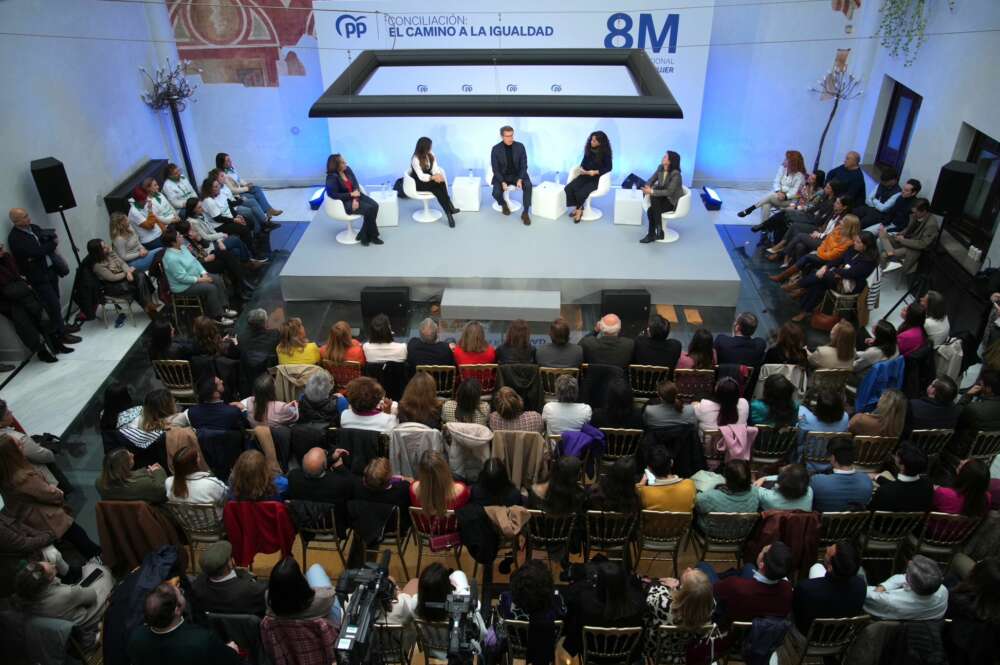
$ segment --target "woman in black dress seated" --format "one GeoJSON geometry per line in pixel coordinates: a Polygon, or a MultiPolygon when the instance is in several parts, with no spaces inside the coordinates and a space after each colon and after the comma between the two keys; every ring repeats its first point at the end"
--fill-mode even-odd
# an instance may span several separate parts
{"type": "Polygon", "coordinates": [[[454,228],[455,224],[453,216],[461,211],[454,207],[448,193],[444,172],[436,162],[434,154],[431,152],[432,142],[429,137],[420,137],[417,142],[411,162],[410,175],[414,178],[417,191],[432,193],[435,197],[447,216],[449,227],[454,228]]]}
{"type": "Polygon", "coordinates": [[[588,197],[597,189],[600,176],[612,170],[612,148],[606,134],[600,130],[590,134],[580,166],[581,171],[579,175],[568,183],[565,188],[567,206],[576,208],[572,215],[575,223],[579,223],[583,213],[583,209],[588,197]]]}
{"type": "Polygon", "coordinates": [[[876,269],[878,262],[878,250],[875,235],[868,231],[864,231],[854,238],[854,246],[838,259],[823,266],[818,270],[801,279],[800,285],[805,291],[800,301],[801,312],[792,318],[792,321],[801,321],[811,314],[820,303],[827,290],[836,288],[842,294],[860,294],[867,284],[867,278],[876,269]]]}
{"type": "Polygon", "coordinates": [[[344,206],[345,213],[349,215],[361,215],[363,219],[362,227],[356,238],[364,247],[372,243],[378,245],[382,244],[376,222],[379,207],[378,203],[362,192],[360,185],[355,175],[341,154],[336,153],[329,156],[327,163],[326,196],[340,200],[344,206]]]}

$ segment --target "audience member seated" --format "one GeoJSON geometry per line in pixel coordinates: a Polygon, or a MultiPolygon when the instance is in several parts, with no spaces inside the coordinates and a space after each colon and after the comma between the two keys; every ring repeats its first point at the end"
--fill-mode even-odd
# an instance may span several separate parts
{"type": "Polygon", "coordinates": [[[947,306],[944,296],[938,291],[930,290],[919,300],[925,311],[924,329],[930,343],[935,347],[943,344],[950,338],[950,326],[947,314],[947,306]]]}
{"type": "Polygon", "coordinates": [[[581,466],[581,462],[577,457],[565,456],[557,459],[552,465],[547,479],[531,486],[528,500],[529,507],[555,515],[583,514],[588,509],[587,494],[579,483],[581,466]]]}
{"type": "Polygon", "coordinates": [[[263,190],[252,182],[243,180],[235,169],[230,155],[226,153],[217,153],[215,158],[216,168],[223,173],[223,181],[233,194],[240,197],[247,205],[260,209],[261,213],[265,214],[267,222],[265,226],[269,228],[276,228],[280,225],[270,222],[271,218],[282,215],[283,211],[270,205],[263,190]]]}
{"type": "MultiPolygon", "coordinates": [[[[612,627],[642,627],[647,610],[645,594],[638,578],[627,570],[621,562],[604,560],[586,563],[587,573],[585,578],[572,584],[564,593],[567,610],[564,626],[563,649],[573,657],[582,652],[583,626],[612,627]]],[[[635,654],[627,663],[639,658],[639,654],[635,654]]]]}
{"type": "Polygon", "coordinates": [[[297,561],[290,556],[281,560],[272,571],[269,579],[266,597],[267,603],[267,614],[283,620],[305,620],[317,618],[323,618],[339,633],[342,611],[335,595],[335,590],[328,575],[320,564],[313,564],[304,575],[297,561]]]}
{"type": "Polygon", "coordinates": [[[278,364],[317,364],[321,356],[319,348],[315,342],[309,341],[301,319],[293,316],[282,324],[278,343],[276,347],[276,353],[278,360],[278,364]]]}
{"type": "Polygon", "coordinates": [[[853,212],[862,219],[864,228],[887,221],[889,211],[899,199],[902,190],[899,184],[899,173],[894,167],[884,167],[879,174],[879,182],[875,192],[869,194],[864,204],[856,207],[853,212]]]}
{"type": "Polygon", "coordinates": [[[899,470],[894,481],[882,475],[872,474],[877,488],[868,506],[868,510],[898,512],[926,512],[932,509],[934,489],[930,480],[923,475],[927,472],[928,462],[926,454],[918,446],[908,443],[903,443],[894,454],[895,467],[899,470]]]}
{"type": "MultiPolygon", "coordinates": [[[[18,444],[25,457],[35,470],[39,472],[46,481],[54,485],[58,485],[57,479],[49,468],[56,463],[56,455],[54,451],[38,442],[35,438],[22,432],[15,428],[16,420],[12,411],[5,400],[0,399],[0,436],[8,436],[18,444]]],[[[111,384],[105,394],[105,402],[107,405],[110,390],[115,386],[111,384]]],[[[114,404],[109,404],[109,408],[114,408],[114,404]]]]}
{"type": "Polygon", "coordinates": [[[647,465],[638,484],[637,489],[643,509],[650,510],[676,512],[692,512],[695,503],[696,489],[694,482],[689,479],[683,479],[673,473],[673,460],[666,446],[655,445],[646,453],[647,465]]]}
{"type": "Polygon", "coordinates": [[[192,356],[206,356],[213,359],[222,357],[237,360],[240,355],[237,342],[230,335],[222,336],[216,323],[210,318],[203,316],[195,317],[192,326],[192,356]]]}
{"type": "Polygon", "coordinates": [[[219,377],[205,376],[199,381],[197,390],[198,404],[190,407],[186,412],[190,425],[197,430],[206,429],[216,431],[243,431],[252,428],[246,413],[239,407],[224,402],[222,397],[225,393],[225,385],[219,377]]]}
{"type": "Polygon", "coordinates": [[[782,466],[776,476],[765,476],[760,478],[755,482],[760,503],[760,511],[777,510],[794,510],[811,511],[813,504],[813,495],[808,472],[805,465],[794,463],[782,466]],[[773,486],[769,488],[765,485],[774,480],[773,486]]]}
{"type": "Polygon", "coordinates": [[[87,242],[87,257],[94,275],[100,281],[103,293],[107,296],[118,297],[130,297],[137,301],[151,317],[158,311],[153,296],[153,287],[144,271],[131,267],[121,258],[101,239],[93,239],[87,242]]]}
{"type": "Polygon", "coordinates": [[[395,505],[399,510],[400,525],[404,533],[409,524],[410,489],[411,483],[408,479],[393,475],[393,471],[389,458],[374,458],[367,464],[361,477],[354,477],[354,499],[383,504],[395,505]]]}
{"type": "Polygon", "coordinates": [[[795,387],[783,374],[771,374],[764,380],[762,399],[750,401],[750,409],[749,422],[754,425],[766,425],[778,428],[783,428],[796,425],[798,418],[799,404],[794,400],[795,392],[795,387]]]}
{"type": "Polygon", "coordinates": [[[261,426],[274,427],[291,425],[297,422],[299,418],[298,401],[286,402],[277,400],[274,379],[267,372],[257,377],[254,382],[252,395],[233,404],[242,410],[253,427],[261,426]]]}
{"type": "Polygon", "coordinates": [[[254,247],[254,240],[253,235],[257,221],[245,211],[234,209],[227,194],[230,190],[218,181],[218,172],[214,169],[202,183],[199,192],[205,216],[215,224],[215,231],[238,237],[248,249],[254,247]]]}
{"type": "Polygon", "coordinates": [[[589,423],[592,417],[592,409],[588,404],[578,403],[578,383],[575,377],[568,375],[560,375],[555,381],[556,402],[549,402],[544,405],[542,412],[542,416],[548,435],[555,435],[567,430],[579,431],[583,425],[589,423]]]}
{"type": "Polygon", "coordinates": [[[676,384],[665,377],[657,383],[657,397],[647,403],[642,412],[643,425],[647,429],[665,428],[680,425],[697,425],[697,419],[693,406],[689,404],[685,404],[680,400],[676,384]]]}
{"type": "Polygon", "coordinates": [[[144,622],[136,627],[130,634],[127,650],[130,661],[134,663],[162,663],[168,661],[193,665],[239,665],[243,662],[236,650],[229,647],[214,631],[186,620],[187,603],[180,588],[169,582],[163,582],[146,596],[144,603],[144,622]]]}
{"type": "Polygon", "coordinates": [[[1000,614],[1000,557],[991,556],[976,563],[966,578],[949,591],[948,604],[945,618],[952,620],[952,625],[945,630],[945,648],[953,665],[961,665],[988,662],[995,652],[997,641],[996,628],[1000,614]],[[971,637],[974,643],[965,640],[971,637]]]}
{"type": "Polygon", "coordinates": [[[228,483],[228,501],[281,501],[287,494],[289,481],[285,476],[270,467],[264,454],[257,450],[246,450],[237,459],[233,466],[228,483]]]}
{"type": "Polygon", "coordinates": [[[159,220],[152,211],[146,190],[140,185],[132,189],[127,219],[137,234],[139,241],[146,250],[152,251],[163,246],[162,233],[167,228],[166,223],[159,220]]]}
{"type": "Polygon", "coordinates": [[[714,347],[714,339],[710,331],[703,328],[695,329],[687,350],[681,353],[676,369],[714,369],[718,363],[716,351],[714,347]]]}
{"type": "MultiPolygon", "coordinates": [[[[230,263],[226,255],[231,254],[235,263],[248,262],[254,267],[265,265],[267,260],[253,260],[250,249],[238,235],[229,235],[216,229],[214,222],[205,212],[204,204],[198,199],[193,197],[187,200],[184,210],[186,219],[176,223],[176,227],[189,241],[193,252],[196,252],[206,269],[211,268],[207,264],[217,261],[230,263]],[[210,254],[214,258],[207,258],[210,254]]],[[[219,269],[212,272],[226,272],[219,269]]]]}
{"type": "Polygon", "coordinates": [[[407,345],[393,340],[394,333],[391,327],[389,317],[383,314],[378,314],[372,318],[368,328],[369,340],[362,345],[365,360],[369,363],[398,362],[407,362],[407,345]]]}
{"type": "Polygon", "coordinates": [[[577,368],[583,361],[583,349],[578,345],[569,343],[570,330],[566,321],[560,317],[553,321],[549,329],[550,342],[541,346],[536,349],[536,362],[543,367],[568,368],[577,368]]]}
{"type": "Polygon", "coordinates": [[[633,363],[637,364],[670,367],[676,367],[682,350],[681,344],[678,340],[670,338],[670,322],[658,314],[651,314],[645,333],[634,339],[634,350],[633,363]]]}
{"type": "Polygon", "coordinates": [[[407,384],[399,403],[397,416],[399,423],[414,422],[423,424],[433,429],[441,429],[441,412],[442,402],[437,396],[437,387],[434,379],[428,372],[420,371],[415,374],[407,384]]]}
{"type": "Polygon", "coordinates": [[[621,322],[618,316],[614,314],[607,314],[596,323],[594,332],[585,336],[580,340],[579,344],[583,351],[583,362],[590,364],[612,365],[624,368],[631,364],[634,353],[634,343],[632,339],[620,336],[621,328],[621,322]]]}
{"type": "MultiPolygon", "coordinates": [[[[185,220],[174,225],[176,231],[184,237],[186,247],[207,273],[227,277],[233,295],[244,302],[250,299],[255,289],[255,285],[250,282],[242,260],[249,259],[249,254],[238,238],[233,237],[211,241],[202,236],[200,232],[185,220]],[[231,247],[226,246],[229,242],[231,247]]],[[[246,264],[249,268],[257,270],[267,262],[252,260],[246,264]]]]}
{"type": "Polygon", "coordinates": [[[345,321],[337,321],[330,329],[327,343],[320,348],[321,359],[335,363],[352,362],[357,362],[364,366],[366,360],[361,342],[353,338],[351,326],[345,321]]]}
{"type": "Polygon", "coordinates": [[[362,376],[349,382],[345,391],[350,406],[340,414],[340,424],[342,428],[351,428],[387,432],[397,425],[397,417],[393,412],[397,405],[387,398],[381,385],[372,378],[362,376]]]}
{"type": "Polygon", "coordinates": [[[725,483],[703,492],[698,492],[695,505],[698,516],[698,526],[708,534],[712,536],[712,524],[705,516],[710,513],[751,513],[759,511],[759,497],[757,489],[752,483],[749,463],[745,460],[732,459],[722,467],[722,474],[725,479],[725,483]]]}
{"type": "Polygon", "coordinates": [[[793,587],[785,577],[792,572],[793,558],[791,549],[779,540],[762,548],[756,560],[756,567],[747,563],[742,572],[719,579],[713,568],[704,563],[698,564],[698,568],[704,572],[713,583],[713,590],[717,602],[716,616],[721,617],[723,626],[735,621],[750,621],[762,617],[785,617],[791,612],[793,601],[793,587]]]}
{"type": "Polygon", "coordinates": [[[155,318],[150,325],[150,337],[147,349],[148,355],[151,361],[162,360],[191,360],[193,349],[191,343],[186,338],[176,337],[174,328],[169,319],[163,318],[155,318]]]}
{"type": "Polygon", "coordinates": [[[526,322],[522,319],[516,319],[510,323],[503,342],[496,350],[496,363],[501,364],[509,364],[513,363],[532,364],[536,363],[536,352],[530,341],[530,331],[526,322]]]}
{"type": "Polygon", "coordinates": [[[714,346],[717,360],[717,364],[733,364],[757,367],[762,364],[766,346],[765,340],[753,337],[758,327],[758,321],[757,316],[749,312],[743,312],[736,319],[733,326],[732,335],[720,334],[716,336],[714,346]]]}
{"type": "Polygon", "coordinates": [[[592,423],[597,428],[612,428],[643,429],[643,418],[641,408],[636,407],[632,390],[624,378],[615,378],[608,383],[605,402],[605,406],[593,410],[592,423]]]}
{"type": "Polygon", "coordinates": [[[800,297],[801,312],[792,318],[793,323],[803,321],[818,308],[829,291],[850,295],[860,295],[867,287],[868,278],[878,265],[878,254],[875,237],[869,232],[856,233],[856,217],[846,216],[842,228],[846,237],[847,248],[838,257],[825,257],[821,247],[818,259],[826,262],[814,272],[806,275],[790,289],[792,297],[800,297]]]}
{"type": "Polygon", "coordinates": [[[901,621],[914,621],[937,620],[944,617],[948,607],[948,591],[943,582],[943,577],[939,565],[928,557],[917,554],[908,562],[905,574],[897,574],[890,577],[880,585],[868,587],[863,607],[864,611],[877,619],[901,621]]]}
{"type": "Polygon", "coordinates": [[[108,501],[143,501],[153,504],[158,504],[166,501],[165,481],[167,476],[166,471],[157,464],[133,470],[134,460],[133,454],[124,448],[117,448],[106,453],[102,465],[102,472],[95,484],[101,500],[108,501]]]}
{"type": "Polygon", "coordinates": [[[965,395],[958,402],[962,408],[955,426],[955,434],[949,449],[960,458],[965,457],[978,431],[1000,431],[1000,372],[990,369],[983,369],[976,383],[966,391],[965,395]]]}
{"type": "MultiPolygon", "coordinates": [[[[460,570],[450,571],[438,562],[429,565],[420,575],[416,597],[408,601],[401,597],[400,602],[412,607],[412,617],[430,622],[447,622],[451,617],[443,607],[449,595],[470,595],[470,585],[466,574],[460,570]]],[[[474,639],[481,644],[486,635],[486,627],[480,613],[477,609],[471,618],[474,628],[474,639]]],[[[447,655],[443,652],[431,651],[429,659],[448,661],[447,655]]]]}
{"type": "Polygon", "coordinates": [[[854,326],[846,320],[840,320],[830,331],[829,343],[818,347],[808,354],[808,362],[811,367],[818,369],[853,369],[855,360],[856,334],[854,326]]]}
{"type": "Polygon", "coordinates": [[[913,430],[932,429],[955,429],[962,408],[953,402],[958,392],[956,382],[947,375],[941,374],[926,388],[926,397],[920,397],[909,401],[907,407],[907,417],[904,432],[907,437],[913,430]]]}
{"type": "Polygon", "coordinates": [[[347,451],[340,449],[335,450],[330,461],[326,450],[317,447],[309,450],[303,458],[301,467],[289,471],[287,481],[287,499],[346,505],[346,502],[354,498],[355,480],[342,460],[347,455],[347,451]]]}
{"type": "Polygon", "coordinates": [[[818,512],[841,512],[861,509],[869,503],[872,495],[872,481],[869,476],[856,470],[854,464],[856,449],[852,438],[842,437],[831,440],[828,446],[833,473],[812,475],[810,482],[814,495],[813,509],[818,512]]]}
{"type": "Polygon", "coordinates": [[[206,314],[224,326],[233,326],[233,318],[238,312],[230,309],[224,281],[220,275],[209,274],[187,248],[183,246],[182,238],[174,228],[168,228],[163,234],[163,244],[165,248],[162,261],[171,293],[178,295],[197,297],[201,300],[206,314]]]}
{"type": "Polygon", "coordinates": [[[109,230],[109,236],[115,254],[127,263],[129,267],[142,271],[148,271],[157,257],[162,253],[163,247],[158,247],[151,251],[146,249],[142,244],[136,231],[129,222],[128,216],[121,212],[115,212],[110,215],[109,230]]]}
{"type": "MultiPolygon", "coordinates": [[[[810,223],[792,225],[786,234],[783,243],[779,243],[780,253],[775,253],[770,260],[775,261],[784,256],[781,267],[784,271],[780,275],[770,276],[771,281],[780,281],[794,274],[793,269],[799,260],[812,252],[816,252],[828,238],[835,235],[839,236],[841,232],[834,233],[848,216],[853,200],[844,195],[840,195],[834,200],[831,213],[824,224],[820,219],[816,226],[810,223]]],[[[836,238],[829,243],[839,244],[840,239],[836,238]]]]}
{"type": "Polygon", "coordinates": [[[882,318],[874,327],[873,337],[865,340],[866,349],[856,352],[852,370],[857,374],[859,384],[861,379],[874,364],[898,357],[897,336],[896,330],[892,323],[882,318]]]}
{"type": "Polygon", "coordinates": [[[26,559],[36,559],[46,561],[55,565],[57,574],[65,584],[74,584],[82,580],[82,566],[69,566],[62,554],[54,545],[56,537],[51,531],[35,529],[22,523],[4,512],[0,511],[0,556],[3,562],[0,566],[0,572],[5,575],[8,586],[12,583],[17,570],[21,567],[21,562],[26,559]]]}
{"type": "Polygon", "coordinates": [[[196,445],[197,440],[186,412],[178,413],[173,395],[166,389],[153,389],[147,393],[143,405],[124,410],[118,415],[117,426],[118,433],[124,440],[128,449],[138,457],[140,465],[147,466],[159,460],[169,462],[174,452],[187,445],[196,445]],[[162,436],[163,444],[158,443],[162,436]]]}
{"type": "Polygon", "coordinates": [[[489,414],[488,425],[491,430],[496,431],[510,430],[517,431],[530,431],[542,433],[544,429],[544,422],[540,413],[533,411],[525,411],[523,401],[518,393],[514,389],[505,386],[499,389],[494,400],[495,411],[489,414]]]}
{"type": "Polygon", "coordinates": [[[210,472],[202,470],[198,451],[191,446],[179,450],[173,457],[173,465],[174,475],[165,479],[165,488],[168,501],[180,503],[210,504],[215,506],[217,518],[221,522],[223,505],[227,497],[228,489],[224,482],[213,476],[210,472]]]}
{"type": "Polygon", "coordinates": [[[18,572],[14,580],[14,606],[26,615],[64,620],[72,623],[80,635],[80,639],[84,647],[88,648],[96,643],[106,603],[114,587],[115,582],[110,569],[101,565],[99,559],[89,561],[83,565],[82,575],[86,577],[97,571],[100,575],[93,583],[86,587],[75,584],[67,584],[58,576],[56,564],[45,561],[31,561],[18,572]]]}
{"type": "MultiPolygon", "coordinates": [[[[805,404],[800,405],[798,412],[798,428],[800,433],[798,447],[793,457],[796,461],[802,460],[806,445],[825,445],[822,441],[812,444],[807,436],[809,432],[847,432],[849,425],[849,418],[845,410],[842,391],[837,390],[827,387],[821,387],[815,391],[815,399],[814,404],[811,408],[805,404]]],[[[826,451],[810,450],[814,457],[819,456],[826,451]]]]}
{"type": "Polygon", "coordinates": [[[228,614],[251,614],[262,616],[267,608],[266,601],[267,583],[259,580],[246,569],[237,567],[232,557],[232,545],[227,539],[211,543],[200,555],[200,572],[191,583],[192,598],[198,611],[228,614]]]}
{"type": "Polygon", "coordinates": [[[471,488],[470,502],[484,506],[509,506],[522,505],[524,501],[519,489],[511,482],[504,462],[492,456],[485,462],[476,482],[471,488]]]}
{"type": "Polygon", "coordinates": [[[876,224],[886,225],[890,231],[897,232],[902,230],[906,227],[910,220],[913,207],[922,188],[920,181],[916,179],[909,179],[902,187],[900,192],[892,197],[882,206],[877,215],[867,216],[864,222],[866,227],[876,224]]]}
{"type": "Polygon", "coordinates": [[[779,328],[775,344],[767,349],[764,356],[764,364],[777,364],[805,366],[807,357],[803,327],[787,322],[779,328]]]}
{"type": "Polygon", "coordinates": [[[728,425],[746,425],[748,421],[750,408],[747,400],[741,397],[739,387],[735,379],[724,377],[716,383],[712,399],[707,398],[693,403],[693,409],[701,430],[715,429],[728,425]]]}
{"type": "Polygon", "coordinates": [[[470,321],[465,326],[458,342],[453,349],[454,360],[458,366],[470,364],[490,364],[496,362],[496,352],[493,346],[487,342],[484,329],[481,323],[477,321],[470,321]]]}
{"type": "Polygon", "coordinates": [[[976,517],[985,516],[990,506],[990,470],[983,461],[971,458],[963,460],[958,467],[953,487],[935,486],[932,503],[934,511],[976,517]]]}
{"type": "Polygon", "coordinates": [[[901,314],[903,321],[899,328],[897,337],[899,353],[906,357],[923,347],[928,340],[924,327],[926,316],[925,308],[919,303],[912,303],[903,309],[901,314]]]}
{"type": "Polygon", "coordinates": [[[901,268],[908,274],[916,270],[921,254],[937,241],[940,229],[938,220],[932,215],[929,200],[920,197],[913,204],[909,222],[901,233],[890,233],[883,224],[879,226],[878,233],[881,247],[888,262],[885,268],[886,273],[901,268]]]}
{"type": "Polygon", "coordinates": [[[189,198],[198,196],[186,176],[182,173],[178,165],[169,162],[165,171],[165,178],[162,188],[163,193],[174,208],[179,214],[185,209],[186,203],[189,198]]]}
{"type": "Polygon", "coordinates": [[[785,159],[779,168],[772,184],[772,192],[756,203],[738,213],[738,217],[746,217],[759,207],[762,223],[770,217],[772,207],[782,209],[791,205],[798,200],[800,190],[806,181],[806,173],[802,155],[798,150],[790,150],[785,152],[785,159]]]}
{"type": "Polygon", "coordinates": [[[454,356],[450,345],[446,342],[438,340],[439,326],[433,319],[428,317],[421,321],[418,328],[419,336],[411,338],[407,344],[407,362],[413,368],[419,365],[440,365],[447,366],[455,364],[454,356]]]}
{"type": "Polygon", "coordinates": [[[866,186],[864,174],[860,166],[861,156],[857,151],[849,151],[845,156],[844,162],[828,172],[827,180],[844,182],[846,188],[845,192],[853,201],[866,201],[866,186]]]}
{"type": "Polygon", "coordinates": [[[280,340],[280,331],[268,328],[268,316],[266,310],[259,308],[254,308],[247,313],[247,324],[245,334],[241,335],[238,347],[240,354],[241,373],[252,381],[259,374],[278,364],[276,348],[280,340]]]}
{"type": "Polygon", "coordinates": [[[442,405],[441,418],[443,423],[458,422],[471,423],[486,425],[489,419],[489,403],[481,400],[482,390],[480,381],[473,376],[460,382],[456,390],[454,399],[449,399],[442,405]]]}
{"type": "Polygon", "coordinates": [[[101,549],[73,519],[67,511],[63,492],[37,472],[26,458],[17,442],[9,436],[0,436],[0,489],[5,505],[4,512],[30,528],[52,532],[57,537],[73,546],[86,561],[100,556],[101,549]]]}
{"type": "Polygon", "coordinates": [[[322,424],[328,427],[339,426],[341,412],[348,408],[347,398],[335,392],[332,378],[328,372],[322,371],[312,373],[306,382],[303,394],[298,401],[298,409],[299,413],[298,424],[322,424]]]}
{"type": "MultiPolygon", "coordinates": [[[[679,580],[674,578],[661,578],[653,582],[647,591],[646,598],[649,614],[646,625],[646,654],[648,658],[653,659],[658,649],[656,627],[660,625],[672,625],[694,633],[700,633],[706,624],[712,623],[712,616],[715,606],[712,584],[705,573],[700,570],[688,567],[681,575],[679,580]]],[[[712,652],[704,653],[704,659],[699,658],[703,650],[708,652],[715,644],[709,646],[702,642],[695,646],[688,646],[691,662],[712,662],[711,656],[712,652]]]]}
{"type": "Polygon", "coordinates": [[[801,207],[796,206],[793,210],[781,210],[764,223],[753,227],[754,233],[760,230],[769,232],[779,241],[767,250],[767,257],[771,262],[783,259],[783,251],[794,238],[802,233],[809,234],[814,231],[818,234],[833,228],[832,220],[847,212],[839,202],[845,190],[844,183],[826,178],[819,196],[813,198],[811,202],[801,207]]]}
{"type": "Polygon", "coordinates": [[[528,561],[514,572],[510,579],[510,590],[501,592],[498,611],[503,619],[525,621],[530,623],[529,630],[533,638],[529,638],[528,653],[525,661],[540,665],[551,664],[558,636],[554,631],[553,621],[564,620],[566,612],[566,606],[558,590],[554,588],[551,571],[545,563],[536,559],[528,561]]]}
{"type": "Polygon", "coordinates": [[[890,388],[883,391],[873,412],[867,413],[857,413],[850,419],[848,431],[856,436],[870,436],[899,437],[903,430],[907,406],[907,401],[904,394],[899,390],[890,388]]]}
{"type": "Polygon", "coordinates": [[[590,500],[591,509],[596,510],[629,514],[634,514],[641,510],[641,503],[634,480],[635,466],[634,461],[629,457],[623,457],[615,460],[603,476],[599,477],[596,484],[590,486],[590,500]]]}
{"type": "Polygon", "coordinates": [[[441,453],[431,450],[427,450],[422,453],[418,463],[416,479],[410,486],[410,500],[412,506],[422,507],[425,514],[436,517],[443,517],[447,510],[457,510],[469,502],[471,493],[467,485],[453,478],[447,459],[441,453]]]}

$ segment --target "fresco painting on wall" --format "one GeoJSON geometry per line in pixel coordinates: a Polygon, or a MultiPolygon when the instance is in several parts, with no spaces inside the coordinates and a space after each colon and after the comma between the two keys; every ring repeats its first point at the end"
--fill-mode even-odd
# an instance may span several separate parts
{"type": "Polygon", "coordinates": [[[312,0],[226,0],[209,4],[192,3],[188,0],[166,0],[180,58],[190,60],[200,70],[203,84],[238,83],[252,87],[278,87],[279,75],[306,76],[302,60],[292,51],[282,58],[282,48],[295,46],[304,35],[315,36],[312,0]]]}

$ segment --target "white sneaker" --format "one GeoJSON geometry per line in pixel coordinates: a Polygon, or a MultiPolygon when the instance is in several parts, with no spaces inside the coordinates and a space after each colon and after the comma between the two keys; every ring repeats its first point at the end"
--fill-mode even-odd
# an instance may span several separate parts
{"type": "Polygon", "coordinates": [[[232,318],[222,317],[215,322],[222,327],[229,327],[234,326],[235,322],[232,318]]]}
{"type": "Polygon", "coordinates": [[[225,308],[223,313],[225,317],[234,318],[238,316],[238,312],[235,310],[227,308],[226,310],[225,308]]]}
{"type": "Polygon", "coordinates": [[[891,272],[902,268],[902,264],[898,262],[894,261],[889,261],[886,265],[882,272],[886,273],[891,272]]]}

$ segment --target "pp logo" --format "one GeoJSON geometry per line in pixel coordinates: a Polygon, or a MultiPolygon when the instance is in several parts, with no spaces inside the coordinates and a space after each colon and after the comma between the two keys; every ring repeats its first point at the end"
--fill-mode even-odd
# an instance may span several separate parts
{"type": "Polygon", "coordinates": [[[553,84],[550,88],[551,92],[556,93],[562,92],[562,88],[560,84],[553,84]]]}
{"type": "MultiPolygon", "coordinates": [[[[669,53],[675,53],[676,49],[679,21],[679,14],[669,14],[658,33],[651,13],[641,13],[639,17],[638,36],[638,48],[645,49],[648,43],[654,53],[659,53],[669,36],[667,48],[669,53]]],[[[620,12],[611,15],[607,21],[608,33],[605,38],[604,43],[605,48],[632,48],[634,41],[632,33],[634,22],[632,16],[626,13],[620,12]]]]}
{"type": "Polygon", "coordinates": [[[462,92],[470,93],[474,90],[473,89],[472,85],[468,84],[464,84],[461,88],[462,92]]]}
{"type": "Polygon", "coordinates": [[[416,88],[418,93],[427,93],[428,91],[428,86],[422,84],[418,84],[416,88]]]}
{"type": "Polygon", "coordinates": [[[506,87],[506,91],[512,93],[516,93],[519,87],[515,84],[508,84],[506,87]]]}
{"type": "Polygon", "coordinates": [[[354,37],[361,38],[363,34],[367,31],[367,26],[365,22],[366,16],[354,16],[347,14],[342,14],[336,19],[335,26],[337,34],[347,39],[354,37]]]}

